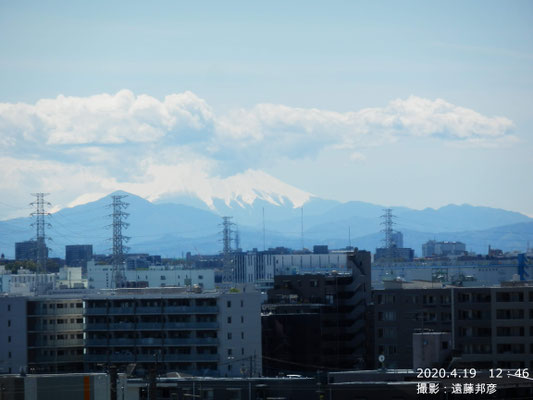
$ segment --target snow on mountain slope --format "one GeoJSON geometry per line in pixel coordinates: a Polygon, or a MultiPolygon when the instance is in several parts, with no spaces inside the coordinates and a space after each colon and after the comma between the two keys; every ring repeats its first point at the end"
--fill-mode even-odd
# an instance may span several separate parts
{"type": "Polygon", "coordinates": [[[288,184],[262,171],[250,169],[244,172],[225,178],[214,177],[214,178],[207,177],[190,182],[186,188],[181,188],[177,185],[177,190],[161,194],[155,199],[149,199],[159,203],[164,202],[181,202],[184,197],[189,199],[186,203],[194,202],[195,198],[200,199],[210,210],[219,211],[216,203],[221,203],[230,208],[245,208],[251,206],[258,200],[262,200],[271,205],[298,208],[316,196],[288,184]]]}

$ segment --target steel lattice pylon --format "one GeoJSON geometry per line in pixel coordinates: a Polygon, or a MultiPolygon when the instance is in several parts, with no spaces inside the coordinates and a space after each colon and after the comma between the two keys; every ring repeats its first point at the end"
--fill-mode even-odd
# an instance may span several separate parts
{"type": "Polygon", "coordinates": [[[394,241],[393,236],[393,228],[394,222],[393,220],[394,216],[392,213],[392,209],[388,208],[383,210],[385,213],[381,217],[384,221],[380,223],[385,227],[382,231],[385,235],[383,242],[384,242],[384,248],[387,249],[387,258],[391,259],[393,256],[394,241]]]}
{"type": "Polygon", "coordinates": [[[36,228],[36,250],[35,248],[36,253],[35,258],[39,273],[46,273],[47,251],[45,228],[51,226],[50,224],[45,222],[45,217],[51,214],[45,211],[45,206],[51,206],[50,202],[45,202],[44,197],[50,193],[31,193],[37,199],[29,205],[35,206],[35,211],[31,213],[31,217],[35,217],[35,222],[31,224],[36,228]]]}
{"type": "Polygon", "coordinates": [[[124,211],[130,204],[121,200],[128,195],[114,195],[112,198],[112,202],[111,206],[113,211],[109,216],[112,217],[112,225],[111,225],[113,232],[112,242],[113,244],[112,249],[113,253],[112,258],[112,277],[111,286],[115,288],[120,287],[124,287],[126,283],[124,261],[125,263],[124,255],[130,249],[125,244],[130,238],[123,235],[123,229],[127,228],[129,224],[123,221],[130,215],[124,211]]]}
{"type": "Polygon", "coordinates": [[[222,224],[223,230],[221,231],[222,235],[223,249],[223,283],[233,283],[234,279],[233,268],[233,260],[231,244],[232,236],[232,225],[235,225],[231,221],[232,217],[224,216],[222,224]]]}

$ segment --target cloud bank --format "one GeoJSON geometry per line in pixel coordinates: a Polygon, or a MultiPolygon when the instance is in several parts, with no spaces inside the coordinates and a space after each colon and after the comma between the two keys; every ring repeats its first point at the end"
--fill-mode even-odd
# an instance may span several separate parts
{"type": "MultiPolygon", "coordinates": [[[[338,151],[340,155],[356,162],[364,162],[366,148],[390,144],[408,138],[430,138],[456,146],[483,147],[510,145],[518,139],[512,134],[513,122],[504,117],[483,115],[473,110],[455,105],[440,99],[431,100],[414,96],[394,100],[383,107],[369,108],[343,113],[327,110],[291,107],[277,104],[259,104],[249,109],[238,109],[219,116],[205,100],[190,92],[168,95],[162,100],[146,95],[136,95],[127,89],[114,94],[102,94],[86,97],[67,97],[61,95],[54,99],[41,99],[34,104],[16,103],[0,103],[0,170],[10,189],[26,194],[37,190],[39,186],[66,192],[64,205],[75,200],[83,193],[104,193],[120,188],[134,188],[137,194],[155,200],[168,194],[181,192],[198,195],[207,202],[216,194],[213,188],[223,188],[222,192],[232,191],[225,184],[240,180],[235,177],[224,178],[224,172],[232,171],[234,176],[237,172],[260,170],[282,158],[314,157],[326,149],[338,151]]],[[[254,194],[247,189],[245,198],[252,199],[254,194]]],[[[299,203],[306,196],[298,193],[299,203]]]]}

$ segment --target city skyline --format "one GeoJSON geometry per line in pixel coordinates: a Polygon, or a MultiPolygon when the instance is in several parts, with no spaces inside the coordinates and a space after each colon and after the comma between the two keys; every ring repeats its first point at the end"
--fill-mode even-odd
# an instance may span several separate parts
{"type": "Polygon", "coordinates": [[[369,4],[360,2],[247,4],[243,2],[188,4],[134,2],[107,4],[102,2],[80,5],[66,3],[0,2],[0,33],[11,40],[1,42],[0,85],[0,170],[8,197],[0,201],[0,219],[28,215],[24,208],[33,192],[53,192],[53,210],[94,200],[115,190],[125,190],[155,201],[164,201],[180,194],[193,194],[203,198],[234,194],[237,186],[243,199],[250,199],[267,186],[301,206],[310,195],[342,201],[357,200],[379,204],[422,208],[464,203],[508,209],[533,216],[532,155],[533,29],[530,23],[533,12],[531,2],[450,2],[443,6],[421,2],[369,4]]]}

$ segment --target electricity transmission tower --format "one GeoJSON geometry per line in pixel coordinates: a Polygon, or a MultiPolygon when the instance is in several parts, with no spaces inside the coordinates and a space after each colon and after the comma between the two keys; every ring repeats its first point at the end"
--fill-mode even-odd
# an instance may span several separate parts
{"type": "Polygon", "coordinates": [[[232,235],[233,231],[231,226],[236,225],[231,221],[232,217],[224,216],[222,224],[221,224],[223,229],[220,233],[222,234],[223,250],[223,283],[233,283],[234,278],[233,273],[233,261],[231,245],[232,235]]]}
{"type": "Polygon", "coordinates": [[[392,209],[388,208],[383,210],[385,213],[380,217],[384,220],[381,223],[384,227],[381,232],[383,232],[385,235],[383,242],[384,242],[384,248],[388,250],[386,250],[387,258],[392,259],[394,255],[393,253],[394,251],[393,225],[395,224],[393,220],[394,216],[392,213],[392,209]]]}
{"type": "Polygon", "coordinates": [[[112,217],[112,226],[113,234],[112,241],[113,245],[112,249],[113,253],[112,258],[112,276],[111,287],[114,288],[125,287],[126,281],[124,263],[124,255],[130,249],[124,244],[131,238],[123,235],[122,231],[130,225],[124,221],[130,215],[124,211],[130,204],[121,200],[128,196],[124,195],[114,195],[112,198],[112,204],[107,207],[112,207],[113,212],[108,216],[112,217]]]}
{"type": "Polygon", "coordinates": [[[31,217],[35,217],[35,221],[31,225],[36,228],[36,250],[36,257],[35,257],[39,273],[46,273],[47,254],[47,250],[45,228],[51,226],[50,224],[45,222],[45,216],[51,215],[45,210],[45,206],[51,206],[50,202],[45,202],[44,198],[49,193],[33,193],[31,194],[37,198],[34,202],[30,203],[31,206],[35,206],[35,211],[31,213],[31,217]]]}

